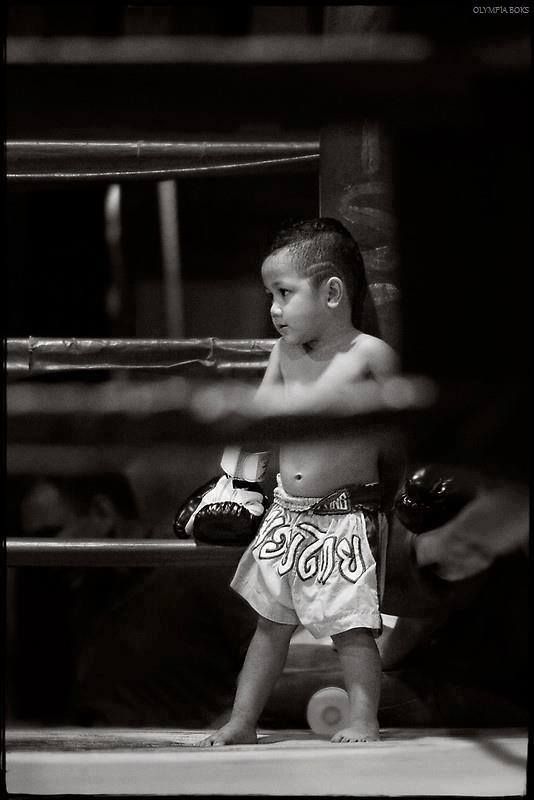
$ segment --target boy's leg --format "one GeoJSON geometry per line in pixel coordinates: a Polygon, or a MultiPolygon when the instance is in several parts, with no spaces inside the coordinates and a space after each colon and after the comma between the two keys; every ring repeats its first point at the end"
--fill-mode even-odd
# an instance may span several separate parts
{"type": "Polygon", "coordinates": [[[250,644],[239,679],[235,700],[229,722],[213,734],[200,742],[200,746],[206,746],[245,743],[256,743],[256,723],[285,664],[291,636],[297,626],[289,624],[281,624],[259,617],[256,630],[250,644]]]}
{"type": "Polygon", "coordinates": [[[376,740],[379,736],[379,729],[377,717],[381,684],[381,660],[372,632],[365,628],[353,628],[332,637],[340,659],[350,703],[350,723],[348,727],[336,733],[332,738],[332,742],[351,742],[376,740]]]}

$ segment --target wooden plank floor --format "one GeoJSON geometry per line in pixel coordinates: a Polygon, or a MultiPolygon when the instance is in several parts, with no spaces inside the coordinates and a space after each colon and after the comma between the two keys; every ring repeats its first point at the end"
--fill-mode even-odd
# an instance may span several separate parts
{"type": "Polygon", "coordinates": [[[301,796],[473,796],[479,797],[522,796],[526,790],[527,731],[522,729],[385,729],[379,742],[358,744],[334,744],[307,731],[262,731],[259,746],[243,745],[220,748],[201,749],[194,746],[208,732],[171,730],[79,729],[71,728],[42,730],[18,728],[6,731],[6,780],[9,793],[44,795],[62,794],[161,795],[191,794],[301,796]]]}

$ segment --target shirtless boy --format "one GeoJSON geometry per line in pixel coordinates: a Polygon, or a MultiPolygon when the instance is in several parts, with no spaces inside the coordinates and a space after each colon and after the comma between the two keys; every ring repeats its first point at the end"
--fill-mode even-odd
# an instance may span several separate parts
{"type": "MultiPolygon", "coordinates": [[[[375,431],[338,438],[284,444],[280,449],[280,471],[273,502],[239,564],[231,585],[258,612],[257,626],[240,675],[232,713],[228,723],[200,743],[206,746],[257,742],[255,725],[284,666],[291,637],[299,623],[317,637],[330,635],[339,654],[350,704],[350,725],[333,736],[333,742],[371,741],[379,737],[377,716],[382,668],[375,640],[381,629],[380,600],[380,552],[384,553],[386,526],[382,511],[378,469],[380,445],[375,431]]],[[[364,333],[353,325],[353,312],[366,288],[363,263],[357,244],[340,223],[327,217],[296,224],[279,234],[262,266],[262,278],[271,302],[271,318],[279,335],[257,396],[258,404],[273,390],[284,391],[288,409],[319,408],[325,410],[347,391],[357,392],[359,381],[385,378],[397,369],[397,355],[384,341],[364,333]]],[[[259,479],[262,475],[261,454],[257,454],[259,479]]]]}

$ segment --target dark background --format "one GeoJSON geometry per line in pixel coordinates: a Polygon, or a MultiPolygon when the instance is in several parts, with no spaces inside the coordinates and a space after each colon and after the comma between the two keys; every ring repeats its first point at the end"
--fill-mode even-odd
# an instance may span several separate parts
{"type": "MultiPolygon", "coordinates": [[[[318,214],[318,168],[306,174],[187,178],[177,181],[179,231],[186,310],[184,336],[255,337],[272,336],[258,274],[262,255],[271,237],[286,218],[301,218],[318,214]]],[[[6,332],[8,336],[103,337],[113,335],[113,322],[106,310],[106,296],[113,279],[104,234],[104,201],[107,188],[103,183],[7,185],[7,286],[9,298],[6,332]]],[[[167,35],[243,36],[248,34],[319,33],[322,29],[322,7],[190,6],[80,3],[70,4],[8,4],[7,36],[113,37],[167,35]]],[[[162,271],[156,190],[154,182],[144,181],[123,184],[123,249],[130,286],[129,302],[120,322],[122,334],[149,338],[165,335],[162,290],[162,271]]],[[[41,126],[54,127],[53,110],[29,108],[26,93],[8,83],[7,138],[34,134],[41,126]]],[[[275,116],[272,124],[256,127],[255,132],[268,139],[284,135],[275,116]]],[[[140,118],[128,132],[128,138],[142,138],[140,133],[151,121],[140,118]]],[[[89,139],[103,123],[94,109],[86,134],[89,139]]],[[[179,137],[190,122],[179,116],[169,137],[179,137]]],[[[216,123],[239,135],[239,126],[218,116],[216,123]]],[[[56,138],[68,138],[68,131],[61,127],[56,138]]]]}

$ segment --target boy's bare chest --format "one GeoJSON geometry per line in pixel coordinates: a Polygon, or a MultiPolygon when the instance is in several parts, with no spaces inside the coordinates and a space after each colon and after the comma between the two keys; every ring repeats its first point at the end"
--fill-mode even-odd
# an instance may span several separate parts
{"type": "Polygon", "coordinates": [[[321,380],[322,385],[331,383],[333,387],[339,387],[346,382],[351,383],[355,380],[362,380],[369,376],[369,366],[366,359],[362,358],[360,354],[353,351],[346,353],[338,354],[332,358],[314,358],[305,353],[281,360],[281,371],[284,384],[289,389],[293,386],[313,385],[321,380]]]}
{"type": "Polygon", "coordinates": [[[282,364],[282,377],[287,388],[293,385],[297,385],[314,384],[319,378],[325,374],[330,364],[330,360],[314,360],[305,354],[299,358],[287,359],[282,364]]]}

